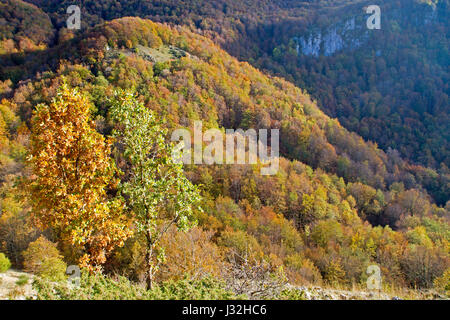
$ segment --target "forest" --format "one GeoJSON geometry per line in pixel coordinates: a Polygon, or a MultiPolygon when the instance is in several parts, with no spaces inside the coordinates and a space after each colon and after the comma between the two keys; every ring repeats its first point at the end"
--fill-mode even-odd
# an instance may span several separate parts
{"type": "MultiPolygon", "coordinates": [[[[319,286],[335,288],[357,288],[366,286],[368,266],[379,265],[383,278],[383,290],[389,292],[431,290],[448,298],[450,273],[449,244],[450,176],[448,165],[448,51],[439,62],[424,51],[412,60],[403,59],[413,53],[407,50],[365,64],[376,45],[350,57],[342,53],[329,57],[288,57],[293,51],[271,42],[249,51],[238,42],[253,35],[240,27],[250,28],[275,5],[283,19],[294,17],[306,25],[314,20],[309,12],[335,12],[348,1],[317,1],[305,2],[275,1],[259,2],[252,14],[226,1],[201,2],[137,1],[126,6],[119,1],[82,1],[87,16],[78,32],[63,28],[65,7],[53,1],[2,1],[0,37],[0,272],[10,267],[37,275],[33,284],[38,299],[305,299],[304,292],[285,286],[319,286]],[[183,165],[173,161],[170,133],[179,128],[192,130],[194,121],[201,121],[205,129],[280,129],[280,166],[276,175],[260,176],[260,163],[253,165],[183,165]],[[82,269],[81,286],[74,288],[66,285],[66,268],[75,265],[82,269]],[[370,79],[374,68],[400,85],[377,92],[377,79],[370,79]],[[422,84],[404,81],[413,75],[411,65],[424,69],[422,84]],[[413,108],[429,108],[414,91],[426,92],[433,112],[413,108]],[[225,19],[220,31],[207,24],[219,17],[225,19]],[[416,66],[422,55],[435,62],[416,66]],[[401,124],[396,121],[412,111],[411,118],[401,124]],[[396,100],[392,95],[401,90],[404,99],[396,100]],[[382,108],[389,104],[396,118],[382,108]],[[359,65],[356,78],[350,66],[359,65]],[[433,132],[421,128],[419,122],[427,125],[433,132]],[[247,51],[245,59],[236,50],[247,51]],[[422,149],[422,138],[430,149],[422,149]],[[142,17],[125,17],[139,12],[142,17]],[[267,55],[259,51],[272,47],[267,55]]],[[[435,38],[437,50],[448,50],[447,41],[440,48],[442,33],[421,30],[435,38]]],[[[409,39],[418,48],[423,38],[409,39]]],[[[391,33],[387,37],[407,36],[391,33]]]]}
{"type": "MultiPolygon", "coordinates": [[[[413,163],[419,164],[445,172],[449,168],[448,69],[449,0],[383,0],[377,2],[382,12],[382,29],[378,32],[367,33],[361,30],[352,35],[362,45],[330,55],[310,56],[297,53],[295,39],[300,36],[306,36],[312,30],[325,32],[331,28],[345,24],[348,19],[356,19],[356,26],[365,27],[367,15],[363,9],[373,3],[365,0],[351,1],[291,1],[287,0],[249,1],[216,0],[212,1],[154,1],[138,0],[130,1],[110,0],[101,2],[88,0],[80,2],[84,17],[82,22],[87,27],[104,21],[126,16],[138,16],[160,22],[185,25],[192,31],[209,37],[232,55],[274,75],[281,76],[307,91],[327,115],[338,119],[344,127],[368,140],[375,141],[385,152],[393,148],[413,163]]],[[[31,0],[49,15],[58,27],[64,26],[68,1],[31,0]]]]}

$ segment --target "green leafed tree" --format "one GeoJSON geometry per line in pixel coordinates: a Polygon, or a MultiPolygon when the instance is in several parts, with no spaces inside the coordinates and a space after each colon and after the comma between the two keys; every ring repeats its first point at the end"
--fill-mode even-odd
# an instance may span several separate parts
{"type": "Polygon", "coordinates": [[[172,144],[165,141],[167,131],[162,120],[157,119],[154,113],[135,98],[132,92],[119,91],[115,96],[112,102],[113,105],[110,112],[111,118],[117,126],[113,134],[118,144],[124,146],[124,153],[129,169],[129,175],[121,184],[121,191],[128,203],[129,208],[133,214],[137,231],[145,236],[146,242],[147,286],[151,290],[154,277],[160,265],[164,260],[164,249],[160,244],[161,237],[168,231],[170,226],[174,225],[181,231],[187,230],[194,225],[193,211],[199,202],[200,196],[199,190],[185,176],[182,164],[172,157],[174,148],[172,144]]]}

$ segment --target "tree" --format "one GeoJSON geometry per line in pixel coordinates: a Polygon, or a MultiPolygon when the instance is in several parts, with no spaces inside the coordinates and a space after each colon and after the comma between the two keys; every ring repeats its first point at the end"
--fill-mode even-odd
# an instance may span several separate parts
{"type": "Polygon", "coordinates": [[[165,247],[166,261],[161,267],[157,275],[158,280],[166,280],[170,279],[175,280],[182,279],[187,273],[191,279],[200,279],[206,276],[219,276],[223,270],[225,263],[222,258],[221,251],[217,245],[211,241],[214,235],[214,231],[205,231],[201,228],[195,227],[186,232],[177,232],[176,228],[172,226],[161,240],[161,244],[165,247]]]}
{"type": "Polygon", "coordinates": [[[121,183],[121,191],[126,197],[128,204],[134,215],[137,232],[145,235],[146,242],[147,286],[151,289],[154,276],[164,259],[164,250],[160,244],[161,238],[173,224],[180,230],[187,230],[195,223],[193,217],[193,209],[200,199],[198,188],[191,183],[184,175],[182,164],[172,157],[174,150],[172,144],[166,143],[165,138],[167,131],[163,126],[163,121],[157,120],[153,112],[137,100],[131,92],[118,91],[112,102],[111,117],[118,125],[113,134],[125,148],[124,153],[129,165],[129,179],[121,183]]]}
{"type": "Polygon", "coordinates": [[[57,244],[50,241],[41,235],[38,239],[30,244],[28,248],[23,252],[24,260],[24,267],[27,272],[31,272],[43,278],[50,279],[54,281],[60,281],[65,279],[66,265],[61,256],[57,248],[57,244]]]}
{"type": "Polygon", "coordinates": [[[42,228],[52,228],[61,239],[68,242],[81,250],[82,256],[79,261],[80,265],[91,269],[104,263],[109,252],[117,246],[121,246],[131,233],[123,213],[123,201],[116,197],[112,198],[107,196],[107,187],[113,187],[117,182],[115,175],[117,171],[114,163],[109,157],[111,143],[95,130],[95,126],[90,117],[91,104],[87,98],[75,89],[70,89],[64,84],[58,91],[57,95],[49,105],[41,104],[36,107],[32,121],[31,145],[28,159],[33,171],[29,186],[34,214],[42,228]]]}

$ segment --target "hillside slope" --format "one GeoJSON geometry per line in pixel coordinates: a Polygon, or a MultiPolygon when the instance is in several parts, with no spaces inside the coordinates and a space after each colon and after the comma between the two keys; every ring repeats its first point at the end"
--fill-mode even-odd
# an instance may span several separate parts
{"type": "MultiPolygon", "coordinates": [[[[344,127],[378,144],[385,151],[392,149],[398,150],[402,156],[414,162],[446,172],[449,166],[448,87],[448,56],[449,0],[429,1],[416,0],[378,1],[382,14],[382,30],[369,31],[365,27],[368,16],[364,10],[371,2],[366,0],[310,1],[275,0],[267,1],[236,1],[225,0],[203,1],[149,1],[145,0],[125,1],[103,1],[101,5],[95,1],[83,1],[81,7],[83,14],[83,27],[91,26],[106,20],[127,16],[139,16],[162,22],[184,25],[214,40],[234,56],[250,62],[254,65],[286,78],[309,92],[318,102],[320,108],[332,117],[338,117],[344,127]],[[299,39],[317,40],[321,34],[323,41],[317,41],[317,48],[323,47],[321,58],[304,54],[305,48],[299,49],[299,39]],[[346,24],[355,27],[356,32],[342,32],[346,24]]],[[[64,27],[66,16],[65,9],[72,2],[66,1],[29,0],[51,15],[57,28],[64,27]]]]}
{"type": "MultiPolygon", "coordinates": [[[[17,145],[27,145],[27,129],[32,111],[39,102],[49,103],[63,82],[80,89],[95,106],[92,111],[99,133],[109,135],[114,124],[109,115],[110,97],[116,88],[134,89],[143,103],[168,121],[169,131],[182,126],[191,129],[195,120],[202,120],[204,128],[280,128],[280,147],[282,155],[279,171],[274,176],[260,176],[259,166],[239,165],[186,166],[188,176],[195,183],[203,186],[203,211],[196,213],[200,226],[185,234],[173,232],[164,240],[167,245],[167,264],[162,267],[159,280],[181,277],[186,270],[194,273],[205,270],[217,276],[227,274],[230,253],[269,263],[271,270],[285,270],[290,283],[334,284],[365,284],[367,265],[378,264],[383,272],[385,285],[431,287],[449,266],[448,247],[449,240],[448,207],[438,207],[426,192],[425,188],[447,192],[446,176],[439,176],[432,170],[410,165],[395,154],[386,154],[375,145],[344,129],[338,122],[325,115],[304,91],[283,79],[268,76],[246,63],[238,62],[211,41],[180,27],[171,27],[138,18],[121,18],[97,26],[46,50],[27,53],[21,62],[3,69],[1,75],[8,89],[4,91],[2,104],[5,130],[1,176],[3,183],[2,198],[3,208],[0,230],[0,244],[9,257],[19,256],[17,249],[27,245],[35,236],[12,237],[29,219],[28,201],[16,202],[12,176],[29,174],[21,166],[24,158],[17,145]],[[5,82],[11,74],[20,76],[24,81],[5,82]],[[185,251],[193,255],[183,259],[185,265],[180,265],[180,257],[185,251]],[[10,112],[16,113],[21,118],[11,121],[10,112]]],[[[137,281],[144,271],[139,261],[144,254],[138,238],[133,238],[113,255],[105,266],[106,271],[118,271],[137,281]]],[[[120,148],[114,152],[120,165],[120,148]]],[[[14,262],[20,266],[20,257],[14,262]]]]}

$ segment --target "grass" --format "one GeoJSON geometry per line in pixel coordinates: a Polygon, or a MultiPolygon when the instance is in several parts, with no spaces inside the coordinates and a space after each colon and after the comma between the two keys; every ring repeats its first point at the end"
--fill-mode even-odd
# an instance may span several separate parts
{"type": "Polygon", "coordinates": [[[16,282],[16,285],[21,286],[22,286],[28,283],[28,279],[29,280],[27,276],[23,275],[22,274],[16,282]]]}

